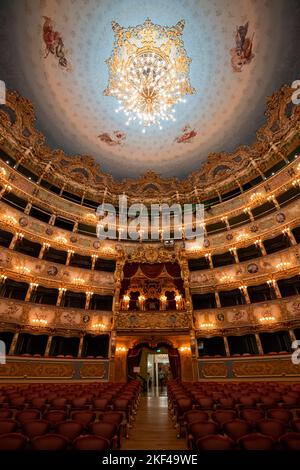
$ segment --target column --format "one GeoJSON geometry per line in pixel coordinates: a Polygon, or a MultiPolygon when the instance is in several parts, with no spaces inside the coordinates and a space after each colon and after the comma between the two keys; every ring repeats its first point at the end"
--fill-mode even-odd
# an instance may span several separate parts
{"type": "Polygon", "coordinates": [[[221,218],[221,221],[225,223],[227,230],[229,231],[231,228],[228,221],[228,217],[226,216],[225,216],[221,218]]]}
{"type": "Polygon", "coordinates": [[[51,164],[51,162],[49,162],[44,169],[41,174],[37,182],[38,186],[40,184],[46,173],[50,170],[51,164]]]}
{"type": "Polygon", "coordinates": [[[294,236],[294,235],[289,227],[288,227],[283,230],[282,231],[283,234],[287,236],[292,246],[297,245],[297,242],[294,236]]]}
{"type": "Polygon", "coordinates": [[[214,292],[215,296],[216,304],[219,309],[221,307],[221,303],[219,293],[220,292],[216,291],[214,292]]]}
{"type": "Polygon", "coordinates": [[[54,336],[50,335],[49,334],[46,347],[44,356],[47,357],[49,357],[50,350],[52,342],[53,337],[54,336]]]}
{"type": "Polygon", "coordinates": [[[232,248],[228,251],[231,251],[229,252],[233,254],[234,258],[236,264],[239,264],[240,261],[238,257],[237,250],[235,247],[233,248],[232,248]]]}
{"type": "Polygon", "coordinates": [[[227,358],[228,357],[230,357],[230,351],[229,347],[228,340],[227,336],[223,336],[224,344],[227,358]]]}
{"type": "Polygon", "coordinates": [[[90,306],[91,297],[93,296],[93,292],[88,291],[85,293],[86,295],[85,309],[88,310],[90,306]]]}
{"type": "Polygon", "coordinates": [[[292,343],[295,341],[297,341],[297,338],[296,337],[293,329],[289,329],[291,330],[288,330],[289,335],[292,343]]]}
{"type": "Polygon", "coordinates": [[[213,265],[211,253],[206,253],[205,256],[206,259],[208,259],[210,269],[213,269],[214,267],[213,265]]]}
{"type": "Polygon", "coordinates": [[[71,259],[72,255],[74,254],[74,250],[68,249],[67,252],[68,252],[66,262],[66,266],[69,266],[71,259]]]}
{"type": "Polygon", "coordinates": [[[50,217],[48,224],[50,225],[54,225],[56,218],[56,214],[52,214],[50,217]]]}
{"type": "Polygon", "coordinates": [[[66,184],[65,182],[61,188],[59,195],[60,196],[62,196],[62,194],[65,188],[66,184]]]}
{"type": "Polygon", "coordinates": [[[94,270],[95,268],[96,261],[98,257],[97,255],[92,255],[91,257],[92,263],[91,270],[94,270]]]}
{"type": "Polygon", "coordinates": [[[247,289],[247,286],[240,286],[239,288],[243,294],[246,302],[246,304],[251,304],[251,303],[247,289]]]}
{"type": "Polygon", "coordinates": [[[78,350],[78,356],[76,357],[80,358],[82,355],[83,343],[84,339],[84,335],[83,333],[80,337],[79,349],[78,350]]]}
{"type": "Polygon", "coordinates": [[[273,203],[278,211],[279,209],[280,211],[280,206],[275,196],[276,195],[272,195],[270,196],[266,199],[270,202],[274,202],[273,203]]]}
{"type": "Polygon", "coordinates": [[[218,196],[220,202],[222,202],[222,198],[220,193],[219,192],[217,188],[216,191],[216,192],[218,196]]]}
{"type": "Polygon", "coordinates": [[[250,157],[250,161],[253,166],[255,169],[259,174],[262,178],[264,180],[266,180],[266,177],[262,172],[255,161],[251,158],[250,157]]]}
{"type": "Polygon", "coordinates": [[[56,304],[56,306],[60,306],[63,298],[64,293],[66,292],[66,288],[59,288],[58,296],[56,304]]]}
{"type": "Polygon", "coordinates": [[[78,228],[78,222],[77,220],[74,224],[72,231],[73,232],[77,232],[78,228]]]}
{"type": "Polygon", "coordinates": [[[255,241],[255,245],[259,247],[262,255],[265,256],[267,255],[267,253],[263,243],[261,239],[255,241]]]}
{"type": "Polygon", "coordinates": [[[9,350],[8,355],[11,355],[15,354],[16,347],[18,339],[20,332],[18,331],[14,333],[13,339],[9,350]]]}
{"type": "Polygon", "coordinates": [[[288,164],[290,163],[286,156],[282,153],[274,143],[271,143],[270,145],[270,149],[274,151],[274,153],[275,153],[280,156],[285,163],[288,164]]]}
{"type": "Polygon", "coordinates": [[[38,284],[36,283],[30,283],[26,294],[25,301],[28,301],[29,302],[33,291],[38,287],[38,284]]]}
{"type": "Polygon", "coordinates": [[[261,342],[260,337],[258,333],[255,333],[255,337],[257,346],[259,353],[259,355],[263,355],[264,354],[261,342]]]}
{"type": "Polygon", "coordinates": [[[246,207],[244,210],[244,213],[248,214],[251,221],[253,222],[255,220],[250,207],[246,207]]]}
{"type": "Polygon", "coordinates": [[[9,248],[11,250],[13,250],[19,237],[19,233],[17,231],[13,236],[13,237],[10,243],[9,248]]]}
{"type": "Polygon", "coordinates": [[[84,200],[86,192],[86,191],[85,189],[82,195],[80,205],[83,205],[84,200]]]}
{"type": "Polygon", "coordinates": [[[28,202],[24,210],[24,214],[28,215],[32,207],[32,203],[30,202],[28,202]]]}
{"type": "Polygon", "coordinates": [[[40,251],[38,258],[41,259],[43,259],[44,254],[47,249],[49,249],[50,245],[49,243],[43,243],[43,244],[40,251]]]}
{"type": "Polygon", "coordinates": [[[274,279],[267,281],[267,283],[271,289],[272,287],[275,293],[276,298],[278,299],[282,298],[281,293],[276,280],[274,279]]]}
{"type": "Polygon", "coordinates": [[[1,200],[3,196],[6,191],[6,185],[2,187],[0,191],[0,198],[1,200]]]}

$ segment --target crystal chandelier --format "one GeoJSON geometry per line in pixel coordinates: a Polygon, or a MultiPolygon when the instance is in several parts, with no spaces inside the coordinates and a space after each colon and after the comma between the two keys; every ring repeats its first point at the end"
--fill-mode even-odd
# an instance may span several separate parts
{"type": "Polygon", "coordinates": [[[111,56],[106,62],[109,69],[109,83],[103,94],[114,97],[120,102],[116,112],[123,111],[126,116],[126,124],[136,120],[143,126],[143,133],[146,127],[155,125],[162,129],[161,121],[175,121],[175,110],[174,105],[179,102],[185,101],[184,96],[195,93],[195,89],[190,86],[189,71],[191,59],[187,57],[182,38],[182,34],[184,27],[184,20],[179,21],[176,25],[171,27],[154,25],[150,19],[146,19],[144,23],[135,27],[123,28],[117,22],[112,22],[112,28],[115,35],[114,48],[111,56]]]}

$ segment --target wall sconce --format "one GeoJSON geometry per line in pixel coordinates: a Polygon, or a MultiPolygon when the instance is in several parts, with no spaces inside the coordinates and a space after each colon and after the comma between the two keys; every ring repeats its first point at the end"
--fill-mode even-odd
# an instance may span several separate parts
{"type": "Polygon", "coordinates": [[[30,273],[31,271],[31,269],[26,267],[27,266],[17,266],[16,269],[20,274],[24,274],[25,275],[30,273]]]}
{"type": "Polygon", "coordinates": [[[93,325],[92,326],[93,329],[104,330],[106,329],[106,325],[103,323],[97,323],[93,325]]]}
{"type": "Polygon", "coordinates": [[[73,282],[77,285],[81,285],[85,283],[85,280],[81,278],[75,278],[73,282]]]}
{"type": "Polygon", "coordinates": [[[177,310],[182,308],[183,306],[182,298],[181,294],[179,294],[175,296],[176,308],[177,310]]]}
{"type": "Polygon", "coordinates": [[[179,349],[180,352],[185,353],[189,353],[191,350],[190,346],[181,346],[179,349]]]}
{"type": "Polygon", "coordinates": [[[32,323],[42,326],[44,326],[48,324],[48,321],[44,319],[40,319],[36,318],[34,319],[32,319],[32,323]]]}
{"type": "Polygon", "coordinates": [[[65,244],[67,243],[67,239],[66,238],[62,236],[59,236],[55,238],[55,241],[58,243],[65,244]]]}
{"type": "Polygon", "coordinates": [[[269,323],[275,321],[275,317],[269,312],[267,312],[263,314],[259,319],[260,322],[263,323],[269,323]]]}
{"type": "Polygon", "coordinates": [[[220,282],[223,283],[229,283],[233,281],[233,276],[231,275],[224,275],[220,278],[220,282]]]}
{"type": "Polygon", "coordinates": [[[264,200],[264,196],[263,193],[259,192],[257,192],[253,193],[250,197],[250,199],[249,199],[251,203],[258,203],[263,201],[264,200]]]}
{"type": "Polygon", "coordinates": [[[281,262],[277,264],[276,267],[279,270],[284,270],[289,268],[290,264],[290,262],[281,262]]]}
{"type": "Polygon", "coordinates": [[[126,294],[123,297],[123,309],[129,309],[130,296],[126,294]]]}
{"type": "Polygon", "coordinates": [[[36,289],[39,285],[40,284],[31,282],[30,285],[30,286],[32,289],[36,289]]]}
{"type": "Polygon", "coordinates": [[[116,352],[121,353],[125,353],[127,350],[125,346],[119,346],[116,348],[116,352]]]}
{"type": "Polygon", "coordinates": [[[4,215],[3,217],[6,223],[7,222],[8,224],[15,225],[16,225],[17,221],[15,217],[10,215],[4,215]]]}
{"type": "Polygon", "coordinates": [[[207,321],[209,322],[204,322],[200,324],[200,328],[203,329],[210,329],[214,328],[214,323],[207,321]]]}
{"type": "Polygon", "coordinates": [[[3,284],[4,284],[6,279],[7,279],[7,276],[5,275],[1,275],[0,278],[0,283],[3,284]]]}

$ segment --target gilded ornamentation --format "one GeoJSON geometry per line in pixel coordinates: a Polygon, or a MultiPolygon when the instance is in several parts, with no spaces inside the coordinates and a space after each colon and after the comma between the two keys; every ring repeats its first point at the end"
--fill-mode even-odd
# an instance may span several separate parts
{"type": "Polygon", "coordinates": [[[226,365],[221,363],[204,363],[202,370],[200,368],[200,373],[202,377],[209,378],[226,378],[228,373],[226,365]]]}
{"type": "Polygon", "coordinates": [[[227,188],[236,186],[235,173],[239,171],[239,179],[253,171],[253,162],[263,162],[264,169],[274,165],[274,153],[269,151],[273,143],[281,141],[283,147],[286,139],[296,138],[299,131],[300,108],[295,105],[290,115],[285,111],[291,100],[291,96],[294,90],[288,86],[284,86],[267,99],[266,123],[257,133],[257,141],[248,147],[242,146],[231,154],[224,152],[209,154],[207,160],[200,169],[191,173],[187,179],[183,180],[176,178],[162,178],[154,172],[148,171],[142,177],[135,179],[125,179],[119,182],[114,180],[111,176],[102,172],[92,158],[87,156],[68,156],[61,150],[51,150],[45,144],[45,137],[34,129],[34,109],[31,103],[14,91],[7,91],[7,106],[14,111],[16,118],[13,123],[4,110],[0,110],[1,139],[0,144],[8,151],[26,153],[26,164],[34,169],[40,168],[41,173],[46,163],[51,162],[52,173],[61,178],[61,183],[81,185],[90,188],[89,198],[98,199],[107,189],[107,194],[120,194],[125,193],[134,200],[143,196],[145,201],[159,202],[163,198],[167,200],[173,200],[175,187],[180,197],[181,202],[188,202],[194,198],[195,187],[199,198],[206,198],[215,193],[216,188],[226,183],[227,188]],[[23,132],[26,127],[29,131],[29,135],[25,139],[23,132]]]}
{"type": "Polygon", "coordinates": [[[232,371],[235,377],[248,377],[285,377],[283,376],[298,377],[299,375],[299,365],[294,365],[290,358],[288,359],[264,360],[238,361],[234,362],[232,366],[232,371]]]}
{"type": "Polygon", "coordinates": [[[80,377],[83,379],[103,379],[108,380],[108,362],[101,362],[99,360],[97,364],[93,363],[94,364],[84,364],[80,369],[80,377]]]}
{"type": "Polygon", "coordinates": [[[115,316],[115,327],[120,330],[125,329],[163,329],[169,330],[176,329],[185,329],[190,328],[190,319],[186,312],[171,311],[165,312],[159,311],[161,312],[142,312],[144,313],[136,312],[118,312],[115,316]]]}

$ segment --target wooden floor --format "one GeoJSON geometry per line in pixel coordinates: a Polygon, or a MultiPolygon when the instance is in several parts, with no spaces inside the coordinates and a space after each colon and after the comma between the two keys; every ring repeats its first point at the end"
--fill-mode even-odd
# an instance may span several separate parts
{"type": "Polygon", "coordinates": [[[168,416],[168,406],[166,393],[160,393],[155,389],[146,396],[142,396],[140,402],[136,418],[129,433],[129,439],[123,440],[122,445],[122,450],[175,450],[186,449],[186,442],[185,438],[177,439],[177,432],[168,416]]]}

